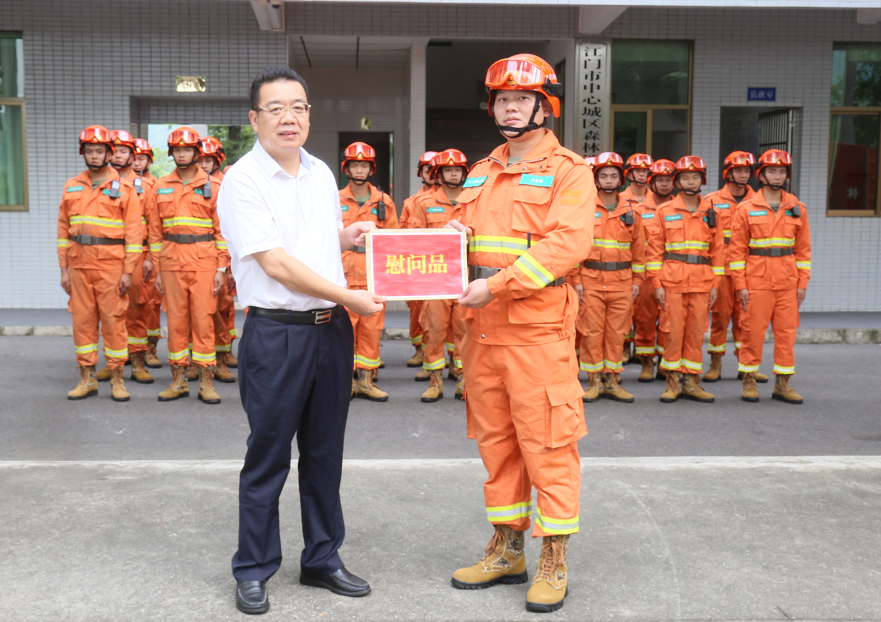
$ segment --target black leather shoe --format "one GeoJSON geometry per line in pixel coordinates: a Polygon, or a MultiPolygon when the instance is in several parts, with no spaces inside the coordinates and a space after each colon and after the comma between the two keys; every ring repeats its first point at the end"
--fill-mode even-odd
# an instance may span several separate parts
{"type": "Polygon", "coordinates": [[[359,597],[364,596],[370,593],[371,589],[368,583],[364,580],[348,571],[344,567],[332,573],[326,574],[314,574],[301,567],[300,584],[327,589],[334,593],[345,596],[354,597],[359,597]]]}
{"type": "Polygon", "coordinates": [[[248,614],[262,614],[268,612],[270,608],[266,586],[266,582],[254,581],[237,582],[236,599],[236,606],[239,611],[248,614]]]}

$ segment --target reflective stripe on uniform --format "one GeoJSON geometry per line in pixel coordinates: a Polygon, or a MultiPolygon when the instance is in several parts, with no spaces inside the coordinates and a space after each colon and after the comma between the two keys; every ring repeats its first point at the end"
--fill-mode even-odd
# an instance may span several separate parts
{"type": "Polygon", "coordinates": [[[157,337],[161,336],[161,329],[148,329],[147,334],[148,332],[148,336],[153,337],[157,337]]]}
{"type": "Polygon", "coordinates": [[[200,353],[193,350],[192,356],[193,360],[200,361],[213,361],[215,358],[215,352],[207,353],[200,353]]]}
{"type": "Polygon", "coordinates": [[[726,349],[726,344],[719,345],[715,345],[709,344],[707,350],[710,353],[725,353],[726,349]]]}
{"type": "Polygon", "coordinates": [[[724,267],[722,267],[712,266],[713,271],[714,275],[724,275],[725,271],[724,267]]]}
{"type": "Polygon", "coordinates": [[[643,264],[631,264],[631,269],[633,273],[644,273],[647,267],[643,264]]]}
{"type": "Polygon", "coordinates": [[[469,251],[474,252],[493,252],[509,254],[521,255],[528,249],[528,245],[525,239],[498,236],[473,236],[469,242],[469,251]]]}
{"type": "Polygon", "coordinates": [[[580,370],[589,373],[601,373],[604,367],[603,361],[597,364],[593,364],[582,362],[579,363],[580,370]]]}
{"type": "Polygon", "coordinates": [[[730,262],[729,265],[729,269],[732,270],[745,270],[746,261],[740,261],[738,262],[730,262]]]}
{"type": "Polygon", "coordinates": [[[637,346],[635,350],[637,355],[650,356],[655,354],[655,347],[651,346],[646,347],[642,346],[637,346]]]}
{"type": "Polygon", "coordinates": [[[665,250],[669,252],[673,251],[688,250],[708,250],[710,245],[709,242],[687,240],[682,242],[669,242],[665,244],[665,250]]]}
{"type": "Polygon", "coordinates": [[[229,330],[229,333],[232,338],[236,338],[236,330],[237,329],[233,328],[229,330]]]}
{"type": "Polygon", "coordinates": [[[810,270],[811,268],[811,262],[809,261],[796,261],[796,265],[797,269],[804,270],[810,270]]]}
{"type": "Polygon", "coordinates": [[[169,352],[169,359],[176,361],[181,361],[187,359],[189,354],[189,349],[188,348],[184,350],[177,352],[169,352]]]}
{"type": "Polygon", "coordinates": [[[215,244],[217,249],[225,250],[229,247],[228,246],[226,241],[219,241],[215,240],[215,244]]]}
{"type": "Polygon", "coordinates": [[[158,253],[162,251],[162,243],[157,243],[159,244],[150,244],[150,251],[154,253],[158,253]]]}
{"type": "Polygon", "coordinates": [[[143,246],[139,244],[137,245],[126,245],[125,248],[125,252],[130,253],[142,253],[143,251],[143,246]]]}
{"type": "Polygon", "coordinates": [[[410,337],[411,346],[412,345],[416,346],[421,344],[423,340],[423,335],[420,335],[416,337],[410,337]]]}
{"type": "Polygon", "coordinates": [[[623,371],[623,360],[616,361],[610,361],[604,358],[604,366],[611,369],[615,372],[623,371]]]}
{"type": "Polygon", "coordinates": [[[104,351],[105,357],[111,357],[115,358],[128,357],[128,349],[126,348],[119,350],[113,350],[106,347],[105,346],[104,351]]]}
{"type": "Polygon", "coordinates": [[[541,287],[544,287],[554,281],[556,277],[548,271],[530,255],[525,252],[519,259],[515,261],[514,265],[518,267],[535,283],[541,287]]]}
{"type": "Polygon", "coordinates": [[[690,370],[701,372],[702,370],[702,363],[698,362],[691,361],[683,358],[681,361],[681,365],[686,368],[690,370]]]}
{"type": "Polygon", "coordinates": [[[763,238],[759,239],[749,239],[749,247],[752,248],[785,247],[793,247],[795,243],[795,238],[763,238]]]}
{"type": "Polygon", "coordinates": [[[70,239],[57,239],[57,246],[60,247],[67,247],[70,243],[70,239]]]}
{"type": "Polygon", "coordinates": [[[661,270],[663,266],[663,262],[648,262],[646,265],[646,269],[649,270],[661,270]]]}
{"type": "Polygon", "coordinates": [[[71,216],[69,220],[71,225],[78,224],[90,224],[118,228],[124,228],[124,222],[121,220],[111,219],[93,216],[81,216],[71,216]]]}
{"type": "Polygon", "coordinates": [[[81,346],[75,346],[75,351],[79,354],[83,354],[93,352],[97,352],[99,344],[94,342],[93,344],[89,344],[81,346]]]}
{"type": "Polygon", "coordinates": [[[213,228],[213,223],[212,219],[208,219],[189,217],[172,217],[174,218],[163,219],[162,222],[163,227],[182,226],[191,226],[213,228]]]}
{"type": "Polygon", "coordinates": [[[144,345],[148,343],[147,337],[139,338],[141,337],[134,337],[128,336],[128,343],[132,345],[144,345]]]}
{"type": "Polygon", "coordinates": [[[682,360],[673,361],[669,361],[663,357],[660,364],[660,366],[665,369],[676,371],[682,366],[682,360]]]}
{"type": "Polygon", "coordinates": [[[568,519],[558,519],[546,517],[542,515],[540,508],[536,509],[536,523],[545,533],[554,534],[570,534],[579,532],[579,517],[568,519]]]}
{"type": "Polygon", "coordinates": [[[357,365],[359,363],[371,367],[378,367],[380,363],[380,359],[368,359],[367,357],[360,355],[354,355],[354,361],[357,365]]]}
{"type": "Polygon", "coordinates": [[[785,367],[775,364],[774,367],[774,373],[780,375],[790,375],[794,374],[794,367],[785,367]]]}
{"type": "Polygon", "coordinates": [[[602,248],[621,249],[625,250],[630,248],[630,242],[621,242],[617,240],[613,239],[594,239],[592,244],[596,247],[602,248]]]}
{"type": "Polygon", "coordinates": [[[452,352],[455,348],[455,344],[451,342],[445,342],[445,345],[448,352],[452,352]]]}
{"type": "Polygon", "coordinates": [[[532,500],[516,503],[508,506],[490,507],[486,507],[488,521],[492,523],[499,522],[505,522],[521,518],[529,518],[532,513],[532,500]]]}
{"type": "Polygon", "coordinates": [[[232,346],[231,344],[227,344],[225,345],[221,344],[217,344],[215,347],[215,351],[218,352],[231,352],[232,346]]]}
{"type": "Polygon", "coordinates": [[[749,366],[739,363],[738,366],[738,373],[754,373],[758,371],[760,366],[756,365],[749,366]]]}
{"type": "Polygon", "coordinates": [[[443,369],[445,365],[445,360],[446,359],[442,358],[437,360],[429,362],[430,361],[423,361],[423,368],[426,370],[431,371],[443,369]]]}

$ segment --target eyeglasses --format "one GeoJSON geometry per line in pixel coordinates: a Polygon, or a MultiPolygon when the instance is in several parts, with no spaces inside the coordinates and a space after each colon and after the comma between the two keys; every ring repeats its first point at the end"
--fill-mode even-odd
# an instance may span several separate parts
{"type": "Polygon", "coordinates": [[[307,115],[311,108],[311,104],[303,104],[300,103],[289,106],[284,106],[278,105],[267,108],[254,108],[255,112],[265,111],[270,118],[278,118],[284,115],[287,110],[290,110],[293,115],[297,117],[302,117],[307,115]]]}

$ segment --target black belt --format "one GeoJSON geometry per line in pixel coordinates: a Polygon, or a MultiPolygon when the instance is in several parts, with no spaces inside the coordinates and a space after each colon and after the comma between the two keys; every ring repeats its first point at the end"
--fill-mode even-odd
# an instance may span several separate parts
{"type": "Polygon", "coordinates": [[[670,252],[664,252],[664,259],[667,260],[677,261],[689,264],[710,265],[711,263],[710,258],[698,255],[674,253],[670,252]]]}
{"type": "Polygon", "coordinates": [[[724,240],[724,244],[730,244],[730,237],[725,237],[724,240]]]}
{"type": "Polygon", "coordinates": [[[258,316],[266,317],[277,322],[286,324],[311,325],[323,324],[328,322],[339,314],[340,304],[331,308],[306,311],[294,311],[282,309],[268,309],[252,306],[249,307],[250,311],[258,316]]]}
{"type": "Polygon", "coordinates": [[[125,239],[108,238],[86,235],[76,235],[71,237],[71,241],[75,242],[82,245],[125,245],[125,239]]]}
{"type": "Polygon", "coordinates": [[[632,262],[603,262],[587,261],[583,263],[583,268],[605,271],[616,271],[628,269],[632,268],[632,262]]]}
{"type": "Polygon", "coordinates": [[[353,252],[358,253],[366,253],[366,247],[360,246],[354,246],[349,249],[353,252]]]}
{"type": "Polygon", "coordinates": [[[749,255],[769,257],[779,257],[794,255],[794,248],[784,248],[776,247],[774,248],[749,248],[749,255]]]}
{"type": "Polygon", "coordinates": [[[199,242],[215,241],[215,238],[213,234],[200,234],[196,235],[192,234],[172,234],[166,233],[164,235],[164,239],[173,242],[183,244],[193,244],[199,242]]]}
{"type": "MultiPolygon", "coordinates": [[[[479,279],[484,279],[489,278],[494,275],[503,270],[503,268],[493,268],[481,266],[469,266],[469,281],[473,281],[479,279]]],[[[565,284],[565,279],[561,277],[546,285],[549,287],[559,286],[565,284]]]]}

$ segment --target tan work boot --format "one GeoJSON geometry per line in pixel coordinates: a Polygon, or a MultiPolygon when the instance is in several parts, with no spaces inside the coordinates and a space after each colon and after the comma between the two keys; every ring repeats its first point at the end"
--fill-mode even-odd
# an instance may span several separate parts
{"type": "Polygon", "coordinates": [[[772,399],[782,401],[791,404],[803,404],[803,398],[788,385],[790,375],[777,375],[774,389],[772,395],[772,399]]]}
{"type": "Polygon", "coordinates": [[[421,382],[425,381],[429,381],[430,377],[430,372],[423,368],[415,375],[414,380],[421,382]]]}
{"type": "Polygon", "coordinates": [[[158,401],[164,402],[170,401],[189,396],[188,385],[184,367],[176,365],[171,365],[172,374],[173,378],[169,388],[161,392],[158,397],[158,401]]]}
{"type": "Polygon", "coordinates": [[[682,381],[681,397],[684,398],[704,403],[710,403],[714,402],[714,396],[702,388],[698,383],[696,374],[684,374],[682,381]]]}
{"type": "Polygon", "coordinates": [[[161,368],[162,364],[157,355],[157,349],[158,337],[148,337],[148,349],[145,358],[145,365],[149,368],[161,368]]]}
{"type": "Polygon", "coordinates": [[[423,350],[421,345],[416,345],[415,347],[416,351],[413,357],[412,357],[407,361],[406,366],[410,368],[422,367],[423,363],[423,350]]]}
{"type": "Polygon", "coordinates": [[[421,401],[426,403],[437,402],[438,400],[443,398],[443,387],[442,370],[434,370],[430,372],[430,383],[428,389],[421,395],[421,401]]]}
{"type": "Polygon", "coordinates": [[[111,369],[111,396],[113,401],[122,402],[130,401],[130,395],[125,386],[123,377],[124,371],[124,367],[111,369]]]}
{"type": "Polygon", "coordinates": [[[759,394],[756,387],[756,382],[754,373],[742,373],[738,375],[742,377],[742,400],[748,402],[759,402],[759,394]]]}
{"type": "Polygon", "coordinates": [[[360,398],[367,399],[371,401],[384,402],[388,400],[388,394],[373,384],[373,370],[363,369],[358,368],[357,372],[358,378],[355,397],[360,398]]]}
{"type": "Polygon", "coordinates": [[[570,535],[543,536],[542,547],[536,573],[526,597],[526,610],[534,612],[552,612],[561,608],[568,593],[568,571],[566,563],[570,535]]]}
{"type": "Polygon", "coordinates": [[[460,368],[456,367],[455,364],[450,364],[448,368],[448,379],[457,380],[461,372],[460,368]]]}
{"type": "Polygon", "coordinates": [[[465,381],[465,377],[464,372],[459,374],[459,380],[457,384],[455,393],[454,398],[457,400],[464,400],[465,381]]]}
{"type": "Polygon", "coordinates": [[[200,376],[198,366],[193,362],[192,355],[190,355],[190,365],[186,371],[186,380],[198,380],[200,376]]]}
{"type": "Polygon", "coordinates": [[[228,368],[237,368],[238,364],[237,358],[231,353],[233,352],[228,352],[226,359],[226,364],[228,368]]]}
{"type": "Polygon", "coordinates": [[[452,586],[458,589],[474,590],[488,588],[498,584],[512,585],[525,583],[528,579],[524,551],[524,532],[514,530],[506,525],[496,525],[494,533],[485,550],[485,555],[476,565],[456,570],[452,577],[452,586]]]}
{"type": "Polygon", "coordinates": [[[228,383],[235,383],[237,378],[228,370],[227,360],[230,353],[224,352],[220,352],[216,354],[217,365],[213,378],[219,382],[228,383]]]}
{"type": "Polygon", "coordinates": [[[715,382],[720,379],[722,370],[722,353],[714,352],[710,354],[711,360],[708,372],[704,375],[702,380],[705,382],[715,382]]]}
{"type": "Polygon", "coordinates": [[[100,382],[105,382],[110,380],[111,376],[111,371],[109,367],[105,365],[105,366],[96,373],[95,379],[100,382]]]}
{"type": "Polygon", "coordinates": [[[588,373],[588,387],[583,397],[584,402],[592,403],[597,401],[601,396],[603,389],[603,385],[600,373],[588,373]]]}
{"type": "Polygon", "coordinates": [[[661,403],[673,403],[678,399],[682,391],[682,387],[679,380],[679,372],[667,371],[666,370],[666,387],[660,398],[661,403]]]}
{"type": "MultiPolygon", "coordinates": [[[[760,383],[764,384],[769,382],[769,377],[763,373],[757,372],[753,372],[755,383],[760,383]]],[[[742,380],[744,375],[741,371],[737,377],[738,380],[742,380]]]]}
{"type": "Polygon", "coordinates": [[[131,379],[139,383],[146,384],[150,384],[154,383],[154,377],[145,369],[146,361],[146,352],[135,352],[131,354],[132,365],[131,372],[131,379]]]}
{"type": "Polygon", "coordinates": [[[199,367],[200,381],[198,395],[198,399],[204,403],[213,405],[222,403],[219,395],[213,387],[213,381],[215,370],[214,366],[208,367],[199,367]]]}
{"type": "Polygon", "coordinates": [[[614,373],[616,374],[606,374],[606,379],[603,388],[602,397],[616,401],[626,403],[630,403],[634,402],[634,396],[622,388],[620,386],[620,374],[614,373]]]}
{"type": "Polygon", "coordinates": [[[627,365],[632,357],[631,343],[625,342],[623,347],[622,358],[622,365],[627,365]]]}
{"type": "Polygon", "coordinates": [[[654,379],[654,365],[652,356],[641,356],[642,369],[638,377],[638,381],[644,383],[651,383],[654,379]]]}
{"type": "Polygon", "coordinates": [[[69,400],[81,400],[98,394],[98,387],[95,375],[95,366],[78,366],[81,378],[77,386],[67,394],[69,400]]]}

